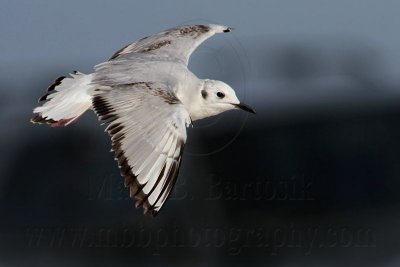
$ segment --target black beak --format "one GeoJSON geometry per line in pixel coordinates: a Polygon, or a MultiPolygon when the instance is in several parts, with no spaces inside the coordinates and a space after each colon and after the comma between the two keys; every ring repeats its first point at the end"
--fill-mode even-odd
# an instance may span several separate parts
{"type": "Polygon", "coordinates": [[[238,108],[251,113],[256,114],[256,111],[252,108],[246,104],[242,103],[238,103],[240,104],[234,104],[234,106],[236,106],[238,108]]]}

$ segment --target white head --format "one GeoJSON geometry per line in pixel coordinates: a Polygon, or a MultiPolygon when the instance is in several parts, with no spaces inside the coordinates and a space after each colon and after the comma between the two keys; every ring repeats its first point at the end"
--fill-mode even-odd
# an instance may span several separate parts
{"type": "Polygon", "coordinates": [[[254,109],[243,103],[238,100],[234,90],[230,86],[225,83],[221,81],[213,80],[205,79],[203,85],[200,91],[199,102],[199,106],[195,113],[196,114],[191,114],[192,120],[200,119],[219,114],[226,111],[234,109],[240,109],[244,110],[248,112],[255,113],[254,109]]]}

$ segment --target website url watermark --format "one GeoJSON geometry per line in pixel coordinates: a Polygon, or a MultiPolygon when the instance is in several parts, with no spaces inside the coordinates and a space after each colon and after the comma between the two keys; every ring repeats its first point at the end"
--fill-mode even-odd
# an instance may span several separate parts
{"type": "Polygon", "coordinates": [[[71,248],[75,249],[86,248],[117,248],[124,249],[137,248],[148,249],[152,254],[157,255],[169,248],[188,248],[221,249],[228,255],[235,256],[247,251],[262,250],[272,256],[279,255],[281,251],[289,249],[298,251],[307,256],[319,249],[342,248],[376,248],[376,235],[374,230],[370,228],[344,227],[332,227],[324,228],[311,226],[307,227],[296,227],[294,224],[286,227],[257,227],[253,228],[227,227],[217,227],[206,225],[194,227],[184,228],[174,224],[169,226],[155,229],[147,227],[141,223],[134,226],[106,227],[36,227],[28,228],[26,232],[27,246],[35,248],[49,248],[54,249],[71,248]]]}

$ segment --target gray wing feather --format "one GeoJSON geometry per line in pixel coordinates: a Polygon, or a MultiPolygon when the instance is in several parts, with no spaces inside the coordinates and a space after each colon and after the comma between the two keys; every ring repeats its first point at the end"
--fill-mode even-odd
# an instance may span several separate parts
{"type": "Polygon", "coordinates": [[[191,54],[201,43],[216,33],[227,32],[231,30],[229,27],[218,25],[188,25],[174,28],[146,37],[123,48],[115,53],[109,60],[128,59],[136,59],[145,57],[147,61],[150,58],[158,60],[165,60],[183,63],[183,64],[187,65],[191,54]]]}
{"type": "Polygon", "coordinates": [[[204,41],[216,33],[230,31],[229,27],[218,25],[192,25],[188,26],[183,26],[167,30],[142,39],[125,47],[114,54],[110,60],[95,66],[95,71],[91,84],[112,86],[120,84],[125,84],[134,82],[155,81],[161,81],[165,83],[171,84],[174,89],[179,82],[185,80],[188,84],[185,86],[194,86],[189,82],[198,80],[187,68],[189,58],[193,51],[204,41]]]}
{"type": "Polygon", "coordinates": [[[121,169],[121,173],[125,178],[125,185],[130,187],[130,196],[136,200],[136,207],[143,207],[145,214],[157,214],[171,192],[177,177],[184,145],[186,141],[186,127],[190,122],[190,117],[180,101],[176,97],[164,84],[147,83],[137,83],[97,89],[93,97],[93,107],[100,120],[104,121],[107,125],[106,131],[110,134],[112,141],[112,148],[115,152],[115,157],[121,169]]]}

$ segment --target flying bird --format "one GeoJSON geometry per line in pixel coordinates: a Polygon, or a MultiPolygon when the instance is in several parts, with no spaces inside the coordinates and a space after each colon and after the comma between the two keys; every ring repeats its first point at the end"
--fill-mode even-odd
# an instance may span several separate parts
{"type": "Polygon", "coordinates": [[[200,79],[188,69],[189,56],[205,40],[217,33],[230,32],[231,28],[220,25],[188,25],[169,29],[141,39],[120,49],[106,62],[96,65],[92,74],[85,74],[75,71],[68,77],[59,77],[49,86],[46,94],[39,99],[40,106],[33,109],[34,116],[31,123],[48,124],[53,127],[65,126],[77,121],[80,116],[90,108],[95,112],[111,137],[112,146],[125,186],[130,188],[130,197],[136,201],[135,206],[144,208],[144,214],[156,215],[170,195],[177,178],[184,146],[187,138],[186,129],[193,121],[216,115],[228,110],[239,109],[255,113],[251,107],[239,101],[233,89],[221,80],[200,79]]]}

